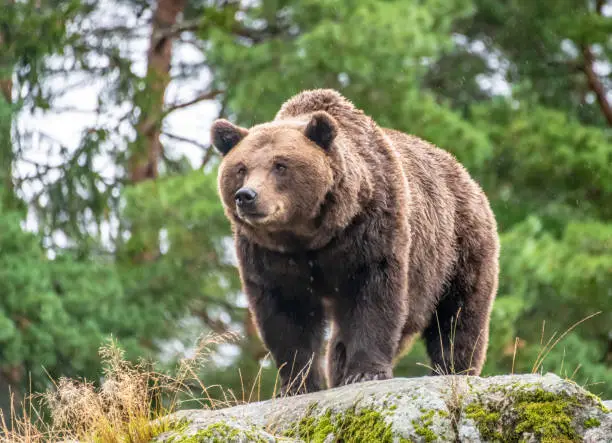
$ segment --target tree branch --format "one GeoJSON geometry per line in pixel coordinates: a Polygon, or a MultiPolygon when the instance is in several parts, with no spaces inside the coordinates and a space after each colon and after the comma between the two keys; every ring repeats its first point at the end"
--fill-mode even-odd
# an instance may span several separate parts
{"type": "MultiPolygon", "coordinates": [[[[167,38],[174,38],[187,31],[197,31],[211,24],[206,16],[195,20],[186,20],[167,27],[158,29],[152,36],[152,40],[154,47],[159,42],[167,38]]],[[[240,22],[234,22],[228,30],[228,31],[235,36],[247,39],[256,44],[261,42],[268,38],[276,36],[289,31],[289,27],[283,27],[277,26],[262,30],[251,29],[243,26],[240,22]]]]}
{"type": "Polygon", "coordinates": [[[192,313],[202,320],[215,334],[222,335],[228,333],[230,329],[230,325],[228,325],[220,319],[214,319],[210,317],[208,313],[204,308],[200,310],[192,310],[192,313]]]}
{"type": "Polygon", "coordinates": [[[185,20],[165,28],[159,29],[153,34],[152,39],[153,47],[161,40],[168,38],[173,38],[179,35],[184,32],[191,31],[195,31],[201,28],[208,23],[207,17],[203,17],[198,19],[192,20],[185,20]]]}
{"type": "Polygon", "coordinates": [[[204,169],[211,159],[215,156],[216,152],[211,144],[205,145],[194,140],[171,133],[163,131],[162,134],[172,139],[192,144],[205,151],[205,153],[200,166],[200,169],[204,169]]]}
{"type": "Polygon", "coordinates": [[[195,140],[164,131],[162,131],[162,134],[172,139],[192,144],[205,151],[209,149],[211,145],[206,145],[199,142],[195,140]]]}
{"type": "MultiPolygon", "coordinates": [[[[595,57],[590,47],[587,43],[583,43],[581,47],[583,58],[583,62],[581,69],[584,73],[586,75],[588,87],[595,95],[600,108],[609,126],[612,126],[612,106],[608,100],[607,93],[603,84],[595,72],[594,67],[595,57]]],[[[596,0],[595,7],[595,12],[599,15],[603,15],[603,8],[605,4],[605,0],[596,0]]]]}
{"type": "Polygon", "coordinates": [[[209,145],[205,155],[204,156],[201,163],[200,169],[204,169],[205,167],[209,162],[215,155],[216,152],[212,145],[209,145]]]}
{"type": "Polygon", "coordinates": [[[169,114],[174,111],[193,105],[202,101],[214,99],[225,91],[214,89],[213,90],[203,93],[184,103],[172,104],[167,107],[162,116],[163,119],[165,117],[169,114]]]}
{"type": "Polygon", "coordinates": [[[599,106],[607,121],[608,125],[612,126],[612,106],[608,100],[607,93],[603,84],[598,77],[594,70],[594,64],[595,58],[589,46],[587,45],[582,45],[582,50],[584,62],[583,71],[585,73],[590,90],[595,93],[599,106]]]}

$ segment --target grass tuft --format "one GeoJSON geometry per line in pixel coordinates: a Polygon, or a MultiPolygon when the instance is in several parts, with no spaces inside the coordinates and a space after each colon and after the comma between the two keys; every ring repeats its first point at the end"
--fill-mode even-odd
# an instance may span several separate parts
{"type": "Polygon", "coordinates": [[[231,406],[239,403],[234,396],[222,395],[225,400],[219,401],[208,394],[212,386],[206,386],[198,375],[198,369],[208,361],[214,345],[225,343],[235,338],[235,334],[227,334],[220,336],[207,335],[199,340],[193,358],[180,360],[174,376],[154,371],[152,364],[143,360],[133,363],[126,360],[123,350],[113,340],[99,349],[103,368],[103,377],[98,385],[90,381],[65,378],[54,381],[52,389],[44,393],[28,395],[18,406],[13,400],[11,408],[11,420],[7,421],[0,411],[0,442],[35,443],[51,441],[75,441],[99,443],[145,443],[166,431],[179,429],[185,424],[170,422],[167,416],[179,409],[183,402],[197,402],[201,407],[212,408],[231,406]]]}

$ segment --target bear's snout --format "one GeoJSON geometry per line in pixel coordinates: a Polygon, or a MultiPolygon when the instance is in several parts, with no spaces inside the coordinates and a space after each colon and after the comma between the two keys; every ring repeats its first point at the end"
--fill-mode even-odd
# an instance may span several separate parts
{"type": "Polygon", "coordinates": [[[253,209],[255,203],[257,198],[257,193],[254,189],[247,187],[243,187],[238,190],[235,195],[235,199],[236,205],[242,209],[246,210],[253,209]]]}

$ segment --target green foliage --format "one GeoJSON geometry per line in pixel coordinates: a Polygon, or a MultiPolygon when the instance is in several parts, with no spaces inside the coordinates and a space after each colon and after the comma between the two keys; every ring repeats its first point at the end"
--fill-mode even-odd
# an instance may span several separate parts
{"type": "Polygon", "coordinates": [[[611,269],[612,265],[612,230],[609,224],[590,222],[573,222],[567,225],[561,237],[557,239],[545,230],[541,222],[535,218],[531,218],[503,235],[501,266],[504,272],[491,324],[491,347],[487,369],[497,372],[506,372],[503,368],[511,364],[511,349],[516,335],[525,340],[523,348],[518,350],[515,371],[522,372],[531,370],[539,352],[553,334],[557,337],[575,323],[596,312],[601,311],[596,317],[592,318],[552,350],[544,364],[544,370],[570,376],[578,367],[577,380],[601,383],[601,389],[607,391],[611,378],[608,363],[601,356],[606,354],[603,346],[606,342],[605,332],[612,319],[610,310],[606,308],[612,283],[611,269]],[[545,332],[542,343],[542,325],[545,321],[545,332]]]}
{"type": "Polygon", "coordinates": [[[423,60],[434,57],[451,43],[448,33],[452,24],[451,16],[460,17],[470,11],[470,3],[464,0],[416,2],[363,0],[359,1],[327,0],[310,0],[306,1],[262,1],[261,6],[247,9],[244,23],[254,23],[264,20],[269,23],[270,38],[256,44],[250,39],[238,39],[222,30],[213,34],[211,51],[208,56],[215,67],[216,76],[214,82],[227,87],[227,104],[240,123],[249,124],[272,118],[284,100],[303,89],[326,86],[340,88],[359,105],[368,105],[369,113],[378,114],[377,110],[386,108],[391,100],[414,88],[419,77],[426,70],[423,60]]]}
{"type": "MultiPolygon", "coordinates": [[[[245,2],[187,2],[178,27],[192,31],[168,35],[199,52],[194,63],[175,53],[170,71],[174,90],[195,79],[201,90],[219,90],[220,114],[246,126],[273,118],[283,100],[305,88],[335,87],[384,126],[416,134],[452,152],[485,188],[497,217],[502,243],[499,294],[493,310],[486,374],[551,370],[594,386],[605,395],[612,396],[612,300],[612,145],[609,125],[587,72],[594,59],[600,64],[597,79],[608,96],[612,83],[605,67],[611,63],[610,20],[595,7],[602,2],[558,0],[548,2],[484,0],[268,0],[245,2]],[[581,324],[552,349],[547,348],[569,327],[597,311],[602,313],[581,324]],[[210,84],[201,84],[203,71],[210,73],[210,84]]],[[[157,353],[167,339],[192,344],[196,333],[241,328],[243,321],[238,275],[229,252],[231,234],[217,195],[215,160],[196,170],[174,149],[176,140],[166,133],[160,178],[128,186],[128,145],[147,159],[146,128],[137,125],[145,114],[165,132],[172,105],[158,115],[159,90],[152,92],[153,77],[142,76],[133,60],[146,57],[133,40],[152,13],[151,2],[122,0],[117,5],[137,12],[124,22],[90,1],[31,1],[9,2],[0,15],[0,81],[14,80],[12,104],[0,98],[0,168],[7,202],[23,196],[38,221],[38,233],[26,232],[21,225],[26,214],[6,205],[0,216],[0,380],[24,390],[29,373],[36,387],[47,383],[43,367],[53,375],[99,376],[96,349],[112,332],[133,357],[157,353]],[[39,136],[44,147],[55,143],[14,123],[16,114],[58,109],[62,90],[74,74],[101,84],[96,121],[84,131],[76,149],[59,146],[52,165],[36,165],[36,175],[7,181],[16,174],[10,167],[24,160],[33,161],[27,150],[39,136]],[[136,263],[131,257],[159,243],[147,261],[136,263]],[[114,172],[106,175],[99,164],[111,165],[114,172]]],[[[260,352],[253,349],[253,338],[235,345],[236,358],[206,372],[206,381],[218,382],[238,393],[257,384],[260,352]]],[[[418,341],[394,372],[399,376],[425,374],[427,361],[424,345],[418,341]]],[[[272,393],[275,371],[266,368],[262,375],[251,399],[272,393]]]]}
{"type": "Polygon", "coordinates": [[[230,233],[228,224],[218,200],[216,189],[216,171],[205,174],[198,170],[179,176],[169,176],[153,181],[146,181],[126,189],[125,217],[142,228],[140,238],[158,237],[158,226],[163,226],[162,254],[152,262],[135,266],[121,256],[130,254],[129,248],[141,249],[143,247],[129,243],[118,251],[125,278],[124,282],[129,297],[142,304],[143,312],[152,312],[159,320],[149,322],[152,334],[158,335],[159,323],[171,316],[178,318],[190,314],[206,316],[207,308],[231,306],[235,301],[239,284],[235,267],[228,259],[226,238],[230,233]],[[155,302],[162,299],[163,303],[155,302]]]}
{"type": "Polygon", "coordinates": [[[46,110],[49,106],[50,91],[44,89],[41,84],[41,77],[44,73],[44,57],[50,54],[64,52],[64,44],[68,45],[73,41],[66,32],[66,26],[81,13],[85,12],[90,9],[88,2],[79,0],[60,1],[54,0],[28,0],[24,1],[7,1],[0,15],[0,27],[2,34],[2,53],[0,53],[0,78],[16,73],[19,83],[29,88],[28,96],[36,106],[46,110]]]}
{"type": "MultiPolygon", "coordinates": [[[[45,371],[54,376],[65,375],[95,377],[99,368],[98,348],[110,332],[115,331],[121,337],[121,326],[130,320],[126,313],[122,285],[114,267],[90,261],[77,261],[67,253],[51,261],[46,259],[45,254],[36,235],[24,231],[20,225],[22,214],[14,212],[0,212],[0,294],[0,362],[0,371],[16,371],[30,374],[35,387],[39,389],[45,386],[47,378],[45,371]]],[[[134,346],[127,340],[124,345],[134,351],[134,346]]],[[[138,331],[132,330],[129,334],[138,335],[138,331]]]]}
{"type": "Polygon", "coordinates": [[[474,110],[474,117],[487,132],[495,147],[496,153],[489,172],[495,176],[495,186],[502,199],[494,201],[497,216],[503,224],[507,210],[509,217],[520,220],[531,214],[543,216],[557,224],[564,224],[568,216],[579,219],[598,217],[608,220],[612,218],[611,207],[604,203],[612,199],[612,172],[608,166],[612,161],[612,142],[605,129],[581,124],[574,118],[562,112],[544,108],[528,101],[522,103],[518,110],[513,110],[510,104],[497,102],[492,105],[482,105],[474,110]]]}

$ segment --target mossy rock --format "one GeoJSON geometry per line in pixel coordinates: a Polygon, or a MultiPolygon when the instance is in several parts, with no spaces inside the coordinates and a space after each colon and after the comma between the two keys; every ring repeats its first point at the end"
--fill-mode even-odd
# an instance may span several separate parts
{"type": "MultiPolygon", "coordinates": [[[[467,393],[463,398],[459,424],[459,441],[474,441],[474,435],[478,435],[479,441],[513,443],[526,442],[565,443],[586,441],[585,436],[589,429],[600,427],[603,420],[609,423],[611,418],[606,408],[597,397],[573,383],[550,374],[543,377],[535,375],[524,376],[518,380],[508,376],[483,379],[469,379],[467,393]]],[[[612,434],[609,440],[597,438],[597,442],[612,441],[612,434]]]]}
{"type": "Polygon", "coordinates": [[[173,432],[164,439],[167,443],[216,443],[227,442],[244,443],[248,442],[263,443],[278,442],[277,437],[252,426],[246,426],[234,423],[230,424],[223,422],[217,422],[200,429],[188,428],[173,432]]]}
{"type": "Polygon", "coordinates": [[[323,443],[329,440],[338,441],[367,441],[385,443],[392,443],[394,439],[393,431],[390,423],[386,421],[384,415],[371,409],[351,410],[336,415],[329,409],[319,416],[312,412],[295,424],[293,428],[286,431],[284,435],[291,438],[297,438],[302,441],[317,443],[323,443]]]}
{"type": "Polygon", "coordinates": [[[176,443],[223,442],[280,442],[284,441],[322,443],[345,442],[417,443],[450,442],[579,442],[591,443],[612,442],[612,414],[597,397],[573,383],[552,375],[517,375],[485,378],[458,376],[428,377],[367,382],[290,398],[273,400],[212,411],[180,411],[172,416],[172,420],[181,420],[189,424],[179,430],[161,435],[157,440],[176,443]]]}

